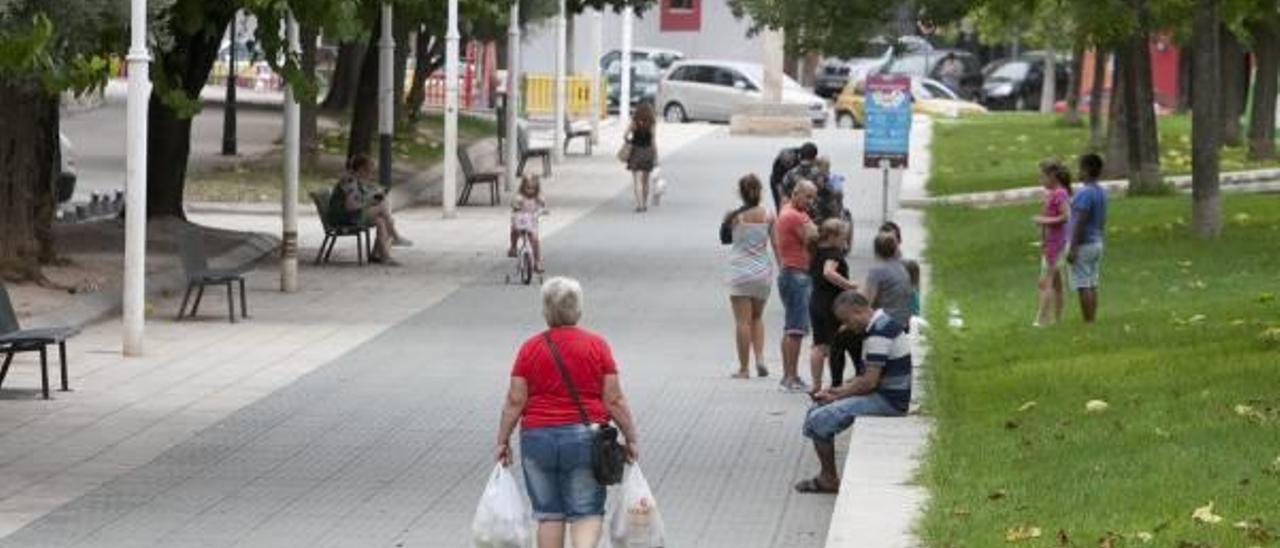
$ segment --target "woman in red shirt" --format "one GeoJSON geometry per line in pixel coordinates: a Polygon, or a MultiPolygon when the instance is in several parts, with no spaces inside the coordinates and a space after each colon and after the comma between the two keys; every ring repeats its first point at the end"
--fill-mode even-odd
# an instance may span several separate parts
{"type": "Polygon", "coordinates": [[[627,401],[621,390],[614,361],[608,344],[598,335],[576,326],[581,317],[582,290],[578,281],[557,276],[546,282],[542,289],[545,319],[549,330],[529,338],[519,350],[511,375],[511,383],[502,414],[497,442],[497,459],[508,467],[513,459],[508,441],[518,421],[521,428],[521,462],[538,529],[538,548],[560,548],[564,545],[565,523],[569,523],[573,548],[594,548],[601,537],[606,489],[594,479],[591,463],[593,430],[582,421],[582,414],[565,384],[549,344],[553,344],[571,381],[579,394],[587,418],[593,425],[615,420],[625,439],[628,456],[633,462],[638,456],[636,433],[627,401]]]}

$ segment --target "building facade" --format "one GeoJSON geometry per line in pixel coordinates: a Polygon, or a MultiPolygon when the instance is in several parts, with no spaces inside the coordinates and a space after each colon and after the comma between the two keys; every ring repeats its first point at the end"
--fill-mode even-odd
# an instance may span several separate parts
{"type": "MultiPolygon", "coordinates": [[[[657,5],[633,20],[633,46],[679,50],[687,58],[715,59],[760,62],[763,54],[763,41],[758,37],[748,37],[751,21],[734,17],[726,0],[659,0],[657,5]]],[[[555,65],[555,19],[550,19],[527,27],[521,41],[522,68],[528,72],[553,72],[555,65]]],[[[592,49],[594,14],[589,11],[574,17],[572,37],[573,41],[569,46],[574,72],[589,72],[594,60],[592,49]]],[[[622,15],[607,10],[602,17],[603,53],[621,47],[622,15]]]]}

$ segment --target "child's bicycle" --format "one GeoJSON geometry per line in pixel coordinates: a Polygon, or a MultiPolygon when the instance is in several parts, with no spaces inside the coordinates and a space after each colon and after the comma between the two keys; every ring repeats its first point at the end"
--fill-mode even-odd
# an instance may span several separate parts
{"type": "MultiPolygon", "coordinates": [[[[545,213],[520,215],[516,217],[516,227],[518,234],[518,244],[515,259],[515,279],[525,285],[530,285],[534,276],[537,275],[540,283],[544,280],[541,272],[536,272],[535,258],[532,248],[531,236],[536,225],[536,215],[545,215],[545,213]]],[[[505,275],[506,284],[512,283],[512,272],[505,275]]]]}

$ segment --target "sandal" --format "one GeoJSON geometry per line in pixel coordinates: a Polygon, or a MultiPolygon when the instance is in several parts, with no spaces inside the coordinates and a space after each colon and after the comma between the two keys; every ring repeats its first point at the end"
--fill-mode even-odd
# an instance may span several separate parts
{"type": "Polygon", "coordinates": [[[795,484],[794,488],[798,493],[807,494],[837,494],[839,490],[838,487],[832,487],[824,486],[817,477],[801,481],[795,484]]]}
{"type": "Polygon", "coordinates": [[[731,378],[736,379],[749,379],[752,377],[748,371],[740,371],[730,375],[731,378]]]}
{"type": "Polygon", "coordinates": [[[769,371],[765,365],[761,364],[756,364],[756,373],[758,377],[764,378],[769,376],[769,371]]]}

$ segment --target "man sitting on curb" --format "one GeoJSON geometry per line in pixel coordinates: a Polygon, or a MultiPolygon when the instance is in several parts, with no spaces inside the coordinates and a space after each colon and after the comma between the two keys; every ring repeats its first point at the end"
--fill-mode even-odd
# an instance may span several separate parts
{"type": "Polygon", "coordinates": [[[837,493],[840,483],[835,457],[834,439],[841,432],[850,427],[858,416],[902,416],[907,413],[911,395],[912,360],[910,352],[910,342],[902,326],[883,310],[873,310],[864,296],[855,291],[846,291],[837,297],[833,310],[845,329],[866,332],[863,347],[864,370],[856,377],[840,386],[819,392],[814,397],[816,404],[808,413],[803,428],[804,435],[812,439],[821,469],[818,476],[796,484],[795,489],[802,493],[837,493]]]}

